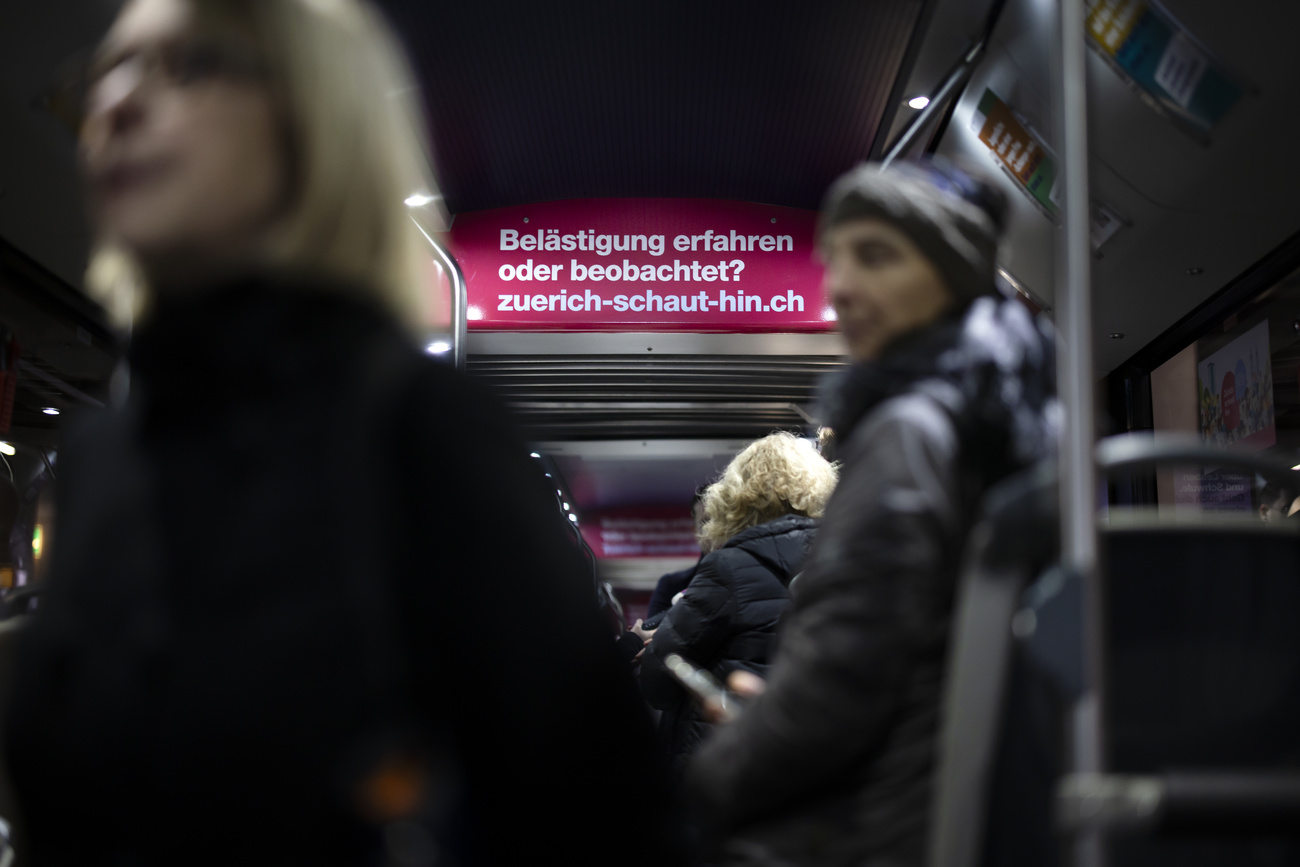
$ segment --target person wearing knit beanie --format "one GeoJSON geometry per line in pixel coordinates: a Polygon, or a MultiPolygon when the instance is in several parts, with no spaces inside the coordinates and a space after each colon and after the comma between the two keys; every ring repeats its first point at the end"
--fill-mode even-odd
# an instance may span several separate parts
{"type": "Polygon", "coordinates": [[[882,169],[879,164],[864,163],[839,178],[827,193],[817,236],[826,266],[826,293],[837,313],[851,355],[860,360],[871,360],[899,336],[929,324],[947,311],[966,306],[977,297],[998,294],[994,279],[999,245],[1006,221],[1006,199],[996,187],[938,159],[922,164],[895,164],[882,169]]]}
{"type": "MultiPolygon", "coordinates": [[[[1053,461],[1063,416],[1055,396],[1055,343],[1050,324],[1013,298],[1001,296],[993,280],[1007,204],[996,188],[937,160],[912,165],[858,166],[835,182],[827,197],[817,242],[826,267],[825,287],[854,363],[842,366],[824,386],[819,418],[832,429],[840,478],[781,622],[779,641],[764,680],[747,670],[730,673],[727,687],[746,698],[743,709],[699,747],[687,764],[683,785],[713,862],[732,867],[884,865],[926,867],[931,849],[933,786],[940,753],[943,688],[961,570],[981,503],[994,486],[1036,464],[1053,461]]],[[[1058,846],[1044,820],[1004,841],[991,834],[986,850],[989,862],[1049,863],[1058,846]]]]}

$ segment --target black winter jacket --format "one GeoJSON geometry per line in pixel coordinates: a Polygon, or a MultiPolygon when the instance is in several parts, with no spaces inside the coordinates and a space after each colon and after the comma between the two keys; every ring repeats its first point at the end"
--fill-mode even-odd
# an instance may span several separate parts
{"type": "Polygon", "coordinates": [[[662,660],[674,652],[723,681],[733,670],[742,669],[761,675],[766,673],[778,622],[789,605],[788,585],[801,569],[816,532],[817,521],[800,515],[787,515],[736,534],[719,549],[704,555],[681,599],[666,614],[641,660],[641,687],[648,702],[665,712],[660,723],[661,741],[669,751],[674,769],[678,771],[712,727],[704,721],[697,703],[688,696],[667,671],[662,660]]]}
{"type": "MultiPolygon", "coordinates": [[[[380,767],[413,751],[431,760],[443,863],[518,865],[545,855],[571,864],[657,863],[665,837],[661,823],[650,832],[610,793],[624,788],[626,768],[654,768],[654,736],[633,680],[599,621],[588,579],[544,481],[499,404],[469,379],[426,357],[388,316],[342,294],[252,280],[160,306],[131,347],[132,391],[126,406],[83,419],[68,432],[59,467],[59,536],[46,597],[21,641],[17,681],[5,720],[4,745],[29,836],[24,856],[33,866],[299,864],[357,867],[380,856],[363,783],[380,767]],[[520,652],[519,625],[543,622],[550,631],[543,657],[520,652]],[[371,359],[395,356],[377,403],[371,359]]],[[[652,824],[668,806],[647,798],[652,824]]]]}
{"type": "Polygon", "coordinates": [[[1013,471],[1052,453],[1059,419],[1054,393],[1054,349],[1048,325],[1036,323],[1018,302],[981,298],[964,311],[899,341],[875,364],[857,365],[835,386],[833,411],[842,470],[804,574],[797,582],[765,692],[703,746],[688,768],[688,785],[705,817],[737,863],[919,867],[924,863],[940,695],[956,578],[966,537],[984,489],[1013,471]]]}

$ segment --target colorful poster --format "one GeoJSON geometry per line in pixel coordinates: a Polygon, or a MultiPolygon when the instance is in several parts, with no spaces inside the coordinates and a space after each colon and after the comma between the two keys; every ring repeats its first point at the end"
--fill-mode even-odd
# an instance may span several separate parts
{"type": "Polygon", "coordinates": [[[1156,3],[1145,0],[1090,0],[1086,29],[1093,47],[1158,106],[1196,135],[1203,137],[1240,98],[1244,90],[1185,29],[1156,3]]]}
{"type": "Polygon", "coordinates": [[[1206,442],[1225,448],[1232,447],[1253,451],[1275,445],[1276,437],[1268,326],[1266,319],[1223,348],[1198,363],[1198,377],[1200,432],[1206,442]]]}
{"type": "Polygon", "coordinates": [[[1029,130],[1010,107],[991,90],[986,89],[979,103],[972,121],[972,127],[982,141],[1036,202],[1053,215],[1058,211],[1057,176],[1055,158],[1034,133],[1029,130]]]}
{"type": "Polygon", "coordinates": [[[694,199],[593,199],[541,203],[458,215],[450,233],[450,246],[466,277],[470,330],[625,331],[665,330],[752,332],[784,331],[813,332],[833,330],[835,316],[822,292],[822,269],[813,252],[817,212],[751,203],[694,199]]]}

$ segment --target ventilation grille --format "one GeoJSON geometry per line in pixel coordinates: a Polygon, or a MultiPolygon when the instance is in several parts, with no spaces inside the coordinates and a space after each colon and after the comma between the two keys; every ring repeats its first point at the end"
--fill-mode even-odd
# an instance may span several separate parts
{"type": "Polygon", "coordinates": [[[838,359],[816,356],[673,356],[651,359],[640,356],[470,356],[468,372],[489,382],[513,408],[527,436],[531,440],[757,438],[778,429],[806,433],[814,427],[811,411],[818,379],[843,364],[838,359]]]}

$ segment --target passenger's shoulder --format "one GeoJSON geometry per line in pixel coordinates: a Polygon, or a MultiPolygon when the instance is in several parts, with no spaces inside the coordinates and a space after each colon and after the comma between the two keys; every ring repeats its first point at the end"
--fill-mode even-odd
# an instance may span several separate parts
{"type": "Polygon", "coordinates": [[[416,412],[415,417],[442,427],[473,431],[487,424],[498,430],[503,426],[513,433],[513,428],[508,411],[499,395],[479,379],[455,369],[451,366],[426,357],[420,357],[412,361],[404,398],[416,412]]]}
{"type": "Polygon", "coordinates": [[[938,455],[956,455],[958,438],[954,421],[948,410],[932,397],[924,393],[910,392],[884,401],[874,409],[854,428],[843,451],[845,464],[871,456],[900,454],[902,449],[919,446],[938,455]]]}
{"type": "Polygon", "coordinates": [[[737,567],[750,562],[750,558],[737,547],[724,547],[711,552],[702,559],[696,573],[697,578],[703,573],[703,577],[719,583],[729,583],[734,580],[734,573],[737,567]]]}

